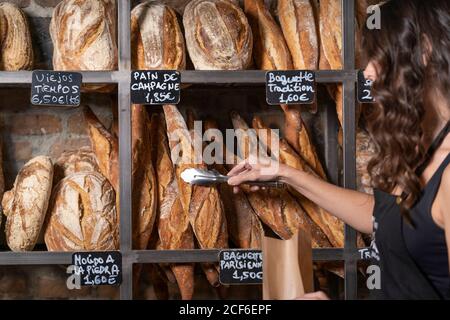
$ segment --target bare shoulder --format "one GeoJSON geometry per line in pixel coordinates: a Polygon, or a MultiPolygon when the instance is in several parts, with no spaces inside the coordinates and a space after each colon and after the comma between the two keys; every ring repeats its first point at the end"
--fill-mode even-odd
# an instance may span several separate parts
{"type": "Polygon", "coordinates": [[[445,195],[450,196],[450,165],[446,167],[443,173],[441,183],[441,187],[444,194],[445,195]]]}

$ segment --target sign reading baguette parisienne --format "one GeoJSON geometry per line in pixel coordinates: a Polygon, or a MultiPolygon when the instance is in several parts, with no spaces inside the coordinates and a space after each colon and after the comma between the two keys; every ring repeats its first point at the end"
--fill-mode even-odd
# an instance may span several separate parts
{"type": "Polygon", "coordinates": [[[262,250],[245,250],[231,249],[229,250],[224,250],[220,251],[220,282],[223,284],[262,284],[263,276],[263,272],[262,268],[263,264],[262,257],[262,250]]]}
{"type": "Polygon", "coordinates": [[[86,286],[109,285],[119,285],[122,280],[122,257],[120,251],[114,251],[94,252],[75,252],[72,256],[72,264],[74,267],[74,275],[79,276],[80,285],[86,286]]]}
{"type": "Polygon", "coordinates": [[[268,71],[266,74],[266,100],[269,105],[292,104],[310,104],[314,103],[315,99],[316,86],[315,81],[315,73],[307,70],[288,70],[286,71],[268,71]]]}
{"type": "Polygon", "coordinates": [[[170,104],[178,104],[180,99],[180,89],[181,77],[179,71],[165,70],[139,70],[131,72],[131,102],[135,104],[147,104],[151,105],[170,104]]]}
{"type": "Polygon", "coordinates": [[[33,105],[58,106],[80,106],[80,90],[82,82],[82,74],[77,72],[47,71],[37,70],[32,72],[31,103],[33,105]]]}
{"type": "Polygon", "coordinates": [[[358,97],[358,101],[361,103],[373,103],[375,100],[373,96],[372,95],[372,89],[373,81],[365,78],[363,70],[359,70],[358,75],[358,82],[357,80],[358,86],[357,92],[358,97]]]}

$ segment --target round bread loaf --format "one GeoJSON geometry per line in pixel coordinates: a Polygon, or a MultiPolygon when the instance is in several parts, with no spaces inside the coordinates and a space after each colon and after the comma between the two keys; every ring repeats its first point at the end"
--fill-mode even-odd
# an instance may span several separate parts
{"type": "Polygon", "coordinates": [[[183,18],[183,22],[185,30],[186,43],[190,57],[196,69],[201,70],[236,70],[248,68],[251,62],[253,41],[250,27],[246,17],[241,8],[231,1],[227,0],[193,0],[186,6],[183,18]]]}
{"type": "Polygon", "coordinates": [[[51,202],[48,221],[45,232],[45,242],[49,251],[65,251],[96,250],[101,251],[118,249],[119,245],[118,231],[118,216],[115,207],[115,192],[108,180],[100,174],[95,172],[86,172],[73,174],[61,180],[54,190],[51,202]]]}
{"type": "Polygon", "coordinates": [[[27,19],[22,10],[12,3],[0,3],[0,70],[11,71],[24,70],[28,70],[32,69],[33,63],[33,51],[30,33],[27,19]]]}
{"type": "Polygon", "coordinates": [[[16,178],[13,189],[5,193],[2,202],[3,209],[7,219],[5,229],[7,243],[11,250],[16,251],[28,251],[33,249],[38,239],[45,217],[47,210],[52,187],[53,171],[53,165],[49,157],[42,156],[38,156],[27,162],[21,170],[16,178]]]}
{"type": "Polygon", "coordinates": [[[142,69],[147,70],[151,69],[172,70],[179,70],[185,68],[185,49],[184,38],[179,25],[175,11],[171,8],[162,4],[148,1],[137,6],[131,11],[131,29],[132,51],[132,59],[133,69],[142,69]]]}

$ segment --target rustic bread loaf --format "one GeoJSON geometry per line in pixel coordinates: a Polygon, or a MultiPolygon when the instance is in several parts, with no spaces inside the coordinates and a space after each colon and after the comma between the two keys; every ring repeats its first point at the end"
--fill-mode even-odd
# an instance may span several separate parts
{"type": "Polygon", "coordinates": [[[95,155],[100,172],[107,178],[117,192],[119,191],[119,184],[118,147],[118,138],[109,132],[103,125],[89,107],[83,108],[84,117],[87,123],[89,135],[91,141],[92,149],[95,155]]]}
{"type": "Polygon", "coordinates": [[[151,69],[173,69],[177,70],[185,68],[185,47],[184,38],[179,25],[175,11],[171,8],[161,3],[147,1],[135,7],[131,13],[131,32],[132,54],[132,61],[133,69],[142,69],[146,70],[151,69]]]}
{"type": "Polygon", "coordinates": [[[108,180],[100,174],[95,172],[74,173],[60,181],[53,191],[48,221],[45,231],[45,242],[49,251],[71,251],[90,250],[94,251],[115,250],[119,248],[119,225],[118,216],[115,207],[115,192],[108,180]]]}
{"type": "Polygon", "coordinates": [[[151,148],[149,142],[150,137],[149,128],[149,119],[144,106],[140,105],[131,105],[132,140],[132,200],[133,222],[133,246],[137,249],[142,250],[146,248],[151,234],[156,215],[157,192],[156,179],[151,156],[151,148]]]}
{"type": "Polygon", "coordinates": [[[79,149],[80,150],[67,151],[61,154],[61,156],[56,160],[54,168],[54,183],[58,182],[65,177],[75,173],[84,172],[100,172],[97,163],[96,157],[91,148],[86,146],[79,149]]]}
{"type": "Polygon", "coordinates": [[[186,6],[183,17],[183,22],[185,31],[186,43],[190,57],[196,69],[201,70],[234,70],[245,69],[251,64],[252,48],[252,33],[246,17],[240,8],[235,3],[228,0],[193,0],[186,6]]]}
{"type": "Polygon", "coordinates": [[[11,3],[0,3],[0,70],[10,71],[25,70],[30,70],[33,66],[33,51],[31,38],[27,19],[23,11],[15,5],[11,3]]]}
{"type": "MultiPolygon", "coordinates": [[[[193,157],[194,153],[193,141],[182,116],[175,105],[164,105],[164,111],[169,139],[169,144],[171,151],[172,163],[174,164],[179,190],[181,195],[180,199],[184,210],[188,216],[195,236],[201,248],[207,249],[216,248],[224,248],[228,247],[228,243],[227,224],[223,205],[216,187],[193,186],[185,182],[181,177],[181,173],[188,168],[206,168],[205,164],[196,164],[193,157]],[[174,158],[181,151],[181,159],[174,158]]],[[[213,265],[207,264],[203,264],[202,266],[211,284],[216,286],[219,284],[217,270],[213,265]]]]}
{"type": "MultiPolygon", "coordinates": [[[[286,240],[289,239],[301,228],[310,235],[309,227],[305,219],[305,215],[303,210],[294,198],[285,189],[270,188],[266,190],[260,190],[256,192],[246,192],[249,202],[256,213],[264,223],[268,226],[281,238],[286,240]]],[[[258,138],[254,132],[250,131],[248,126],[244,120],[234,111],[231,115],[232,122],[235,130],[240,130],[241,134],[237,135],[238,142],[237,144],[239,153],[246,159],[249,158],[251,150],[256,150],[249,144],[257,143],[258,138]]]]}
{"type": "Polygon", "coordinates": [[[318,31],[316,28],[316,23],[313,6],[310,0],[278,0],[278,14],[282,30],[292,57],[294,69],[306,70],[314,70],[318,69],[319,55],[318,31]]]}
{"type": "Polygon", "coordinates": [[[24,165],[16,178],[13,189],[5,193],[2,202],[4,212],[7,217],[5,228],[7,243],[11,250],[16,251],[29,251],[33,249],[39,237],[40,231],[45,219],[52,187],[53,171],[53,164],[49,157],[39,156],[32,159],[24,165]]]}
{"type": "Polygon", "coordinates": [[[115,0],[64,0],[57,5],[54,9],[50,27],[50,34],[54,45],[53,60],[53,66],[55,70],[115,70],[117,66],[116,14],[116,7],[115,0]]]}
{"type": "MultiPolygon", "coordinates": [[[[156,148],[156,153],[154,158],[158,185],[158,216],[159,214],[158,229],[161,249],[165,250],[188,249],[194,249],[195,247],[193,231],[189,222],[189,218],[183,209],[181,201],[175,171],[170,156],[170,151],[167,139],[166,123],[164,117],[161,115],[154,114],[152,118],[152,143],[156,148]]],[[[172,264],[170,267],[176,279],[183,300],[189,300],[192,298],[194,285],[194,264],[172,264]]]]}
{"type": "Polygon", "coordinates": [[[245,12],[248,18],[253,34],[253,56],[258,69],[269,70],[282,69],[280,70],[292,69],[293,65],[291,56],[282,32],[267,8],[265,6],[263,0],[244,0],[245,12]]]}

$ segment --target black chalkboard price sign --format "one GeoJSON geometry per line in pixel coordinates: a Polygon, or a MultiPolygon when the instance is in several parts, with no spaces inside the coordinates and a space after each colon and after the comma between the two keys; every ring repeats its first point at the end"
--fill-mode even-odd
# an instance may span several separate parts
{"type": "Polygon", "coordinates": [[[316,86],[315,83],[315,73],[307,70],[289,70],[287,71],[268,71],[266,74],[266,100],[269,105],[290,104],[310,104],[314,103],[315,99],[316,86]]]}
{"type": "Polygon", "coordinates": [[[131,102],[135,104],[160,105],[161,104],[178,104],[180,99],[180,89],[181,77],[179,71],[157,70],[148,71],[141,70],[133,71],[131,75],[131,102]]]}
{"type": "Polygon", "coordinates": [[[262,251],[258,250],[231,250],[222,250],[220,253],[220,282],[223,284],[262,284],[263,276],[262,265],[263,267],[262,255],[262,251]]]}
{"type": "Polygon", "coordinates": [[[79,276],[79,284],[85,286],[110,285],[120,285],[122,278],[122,257],[120,252],[116,251],[106,251],[104,252],[77,252],[72,254],[72,264],[74,267],[74,275],[79,276]]]}
{"type": "Polygon", "coordinates": [[[31,104],[37,106],[41,105],[48,106],[73,106],[75,107],[80,105],[80,90],[82,82],[82,77],[81,73],[56,71],[45,71],[37,70],[32,72],[31,104]]]}
{"type": "Polygon", "coordinates": [[[364,76],[364,72],[361,70],[359,70],[358,75],[357,83],[358,89],[357,87],[358,101],[361,103],[373,103],[375,100],[373,96],[372,95],[372,86],[373,82],[370,80],[365,78],[364,76]]]}

